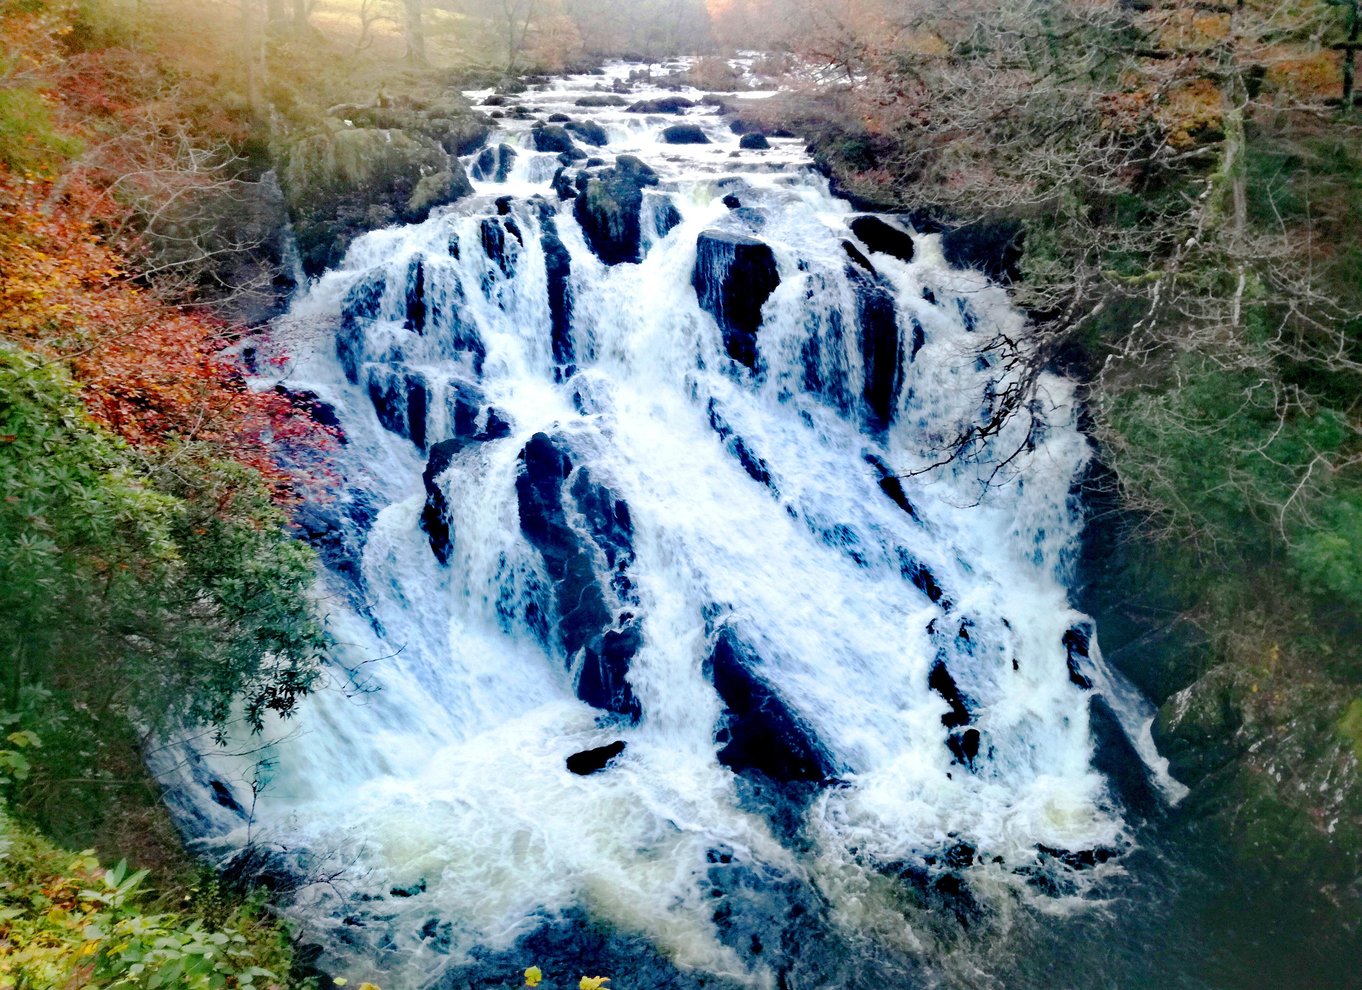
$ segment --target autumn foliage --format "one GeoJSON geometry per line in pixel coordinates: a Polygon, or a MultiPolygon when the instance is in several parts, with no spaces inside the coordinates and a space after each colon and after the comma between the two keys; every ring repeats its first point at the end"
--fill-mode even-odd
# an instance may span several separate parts
{"type": "Polygon", "coordinates": [[[96,191],[80,188],[53,204],[53,180],[0,173],[0,206],[9,221],[0,228],[0,309],[5,337],[52,360],[65,361],[82,387],[91,417],[132,444],[158,444],[170,439],[203,441],[283,485],[284,481],[272,458],[271,445],[280,442],[326,442],[327,433],[282,393],[252,391],[223,350],[233,343],[232,330],[205,313],[166,305],[136,282],[124,259],[110,249],[97,232],[101,218],[108,224],[117,206],[96,191]]]}

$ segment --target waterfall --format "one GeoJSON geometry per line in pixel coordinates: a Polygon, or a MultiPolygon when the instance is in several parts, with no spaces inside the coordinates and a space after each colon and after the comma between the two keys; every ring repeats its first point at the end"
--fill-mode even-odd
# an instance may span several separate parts
{"type": "MultiPolygon", "coordinates": [[[[292,718],[223,748],[184,740],[152,757],[181,823],[206,851],[225,860],[251,845],[272,870],[299,878],[291,909],[337,970],[371,975],[387,989],[436,985],[440,975],[507,948],[562,911],[642,939],[677,966],[741,984],[774,985],[781,955],[714,908],[718,870],[742,886],[803,898],[830,928],[871,928],[911,949],[922,927],[886,889],[967,921],[1001,902],[1081,903],[1133,845],[1118,797],[1095,767],[1088,700],[1102,694],[1169,799],[1180,794],[1148,740],[1150,710],[1102,661],[1092,621],[1069,606],[1066,585],[1082,522],[1074,487],[1090,456],[1070,380],[1044,375],[1031,410],[963,458],[937,465],[949,441],[990,416],[1014,375],[999,342],[1026,340],[1026,320],[996,283],[945,263],[939,236],[854,212],[812,168],[799,141],[774,137],[769,150],[738,151],[738,138],[696,92],[678,115],[576,105],[629,70],[610,65],[605,76],[568,77],[532,94],[468,164],[477,194],[412,226],[375,231],[354,243],[341,266],[305,289],[269,335],[285,388],[308,392],[340,425],[334,482],[311,494],[298,516],[324,561],[317,589],[335,644],[322,689],[292,718]],[[571,128],[568,153],[533,123],[556,111],[603,129],[571,128]],[[664,144],[662,133],[680,120],[701,128],[709,144],[664,144]]],[[[629,101],[677,94],[634,91],[629,101]]]]}

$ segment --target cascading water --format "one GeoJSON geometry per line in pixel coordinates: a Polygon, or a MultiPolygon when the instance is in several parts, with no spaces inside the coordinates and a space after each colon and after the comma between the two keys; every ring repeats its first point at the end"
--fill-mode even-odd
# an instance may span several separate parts
{"type": "Polygon", "coordinates": [[[317,692],[297,716],[235,750],[170,746],[153,761],[188,832],[225,859],[249,844],[302,880],[291,907],[335,968],[378,978],[387,989],[440,985],[565,915],[645,941],[683,969],[738,983],[790,984],[801,931],[856,932],[909,957],[934,937],[934,916],[965,926],[1022,901],[1057,910],[1089,898],[1131,845],[1118,802],[1094,766],[1088,700],[1101,694],[1168,797],[1179,795],[1148,739],[1148,712],[1102,663],[1091,622],[1068,606],[1064,580],[1082,520],[1071,489],[1089,457],[1069,381],[1043,378],[1031,423],[1015,422],[971,456],[922,473],[964,427],[989,417],[1009,374],[990,345],[1027,332],[1002,288],[944,263],[938,237],[862,220],[811,170],[797,141],[747,152],[710,106],[676,116],[578,107],[575,101],[628,71],[613,65],[606,76],[572,77],[531,95],[538,116],[565,109],[578,126],[550,131],[513,116],[469,164],[479,194],[418,225],[372,233],[298,299],[271,337],[288,361],[287,388],[309,392],[339,421],[338,484],[299,512],[327,564],[318,581],[336,645],[330,668],[339,689],[317,692]],[[679,120],[700,127],[709,144],[671,145],[659,137],[679,120]]]}

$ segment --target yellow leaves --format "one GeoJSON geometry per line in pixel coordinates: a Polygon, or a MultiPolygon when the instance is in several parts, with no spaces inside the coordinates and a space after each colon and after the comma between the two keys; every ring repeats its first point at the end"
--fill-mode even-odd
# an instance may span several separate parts
{"type": "MultiPolygon", "coordinates": [[[[379,986],[367,981],[360,984],[357,990],[380,990],[379,986]]],[[[334,977],[332,983],[338,987],[347,987],[349,982],[347,978],[343,977],[334,977]]]]}
{"type": "MultiPolygon", "coordinates": [[[[611,981],[609,977],[599,976],[581,976],[578,986],[578,990],[607,990],[604,985],[611,981]]],[[[543,981],[544,975],[541,969],[537,965],[533,965],[524,970],[524,986],[530,990],[536,990],[543,981]]]]}

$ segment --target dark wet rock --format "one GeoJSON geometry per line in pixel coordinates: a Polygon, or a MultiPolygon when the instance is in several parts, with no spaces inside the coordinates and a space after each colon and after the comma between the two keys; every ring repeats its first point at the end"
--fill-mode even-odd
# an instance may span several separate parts
{"type": "Polygon", "coordinates": [[[778,495],[769,467],[765,461],[753,452],[745,440],[737,434],[720,412],[718,402],[711,397],[706,408],[710,425],[725,443],[729,452],[735,456],[749,476],[778,495]]]}
{"type": "Polygon", "coordinates": [[[437,140],[420,133],[373,127],[347,127],[337,120],[332,129],[313,133],[291,144],[281,178],[305,272],[315,275],[338,264],[353,237],[368,230],[398,222],[411,223],[426,220],[432,209],[471,194],[472,188],[462,166],[437,140]]]}
{"type": "Polygon", "coordinates": [[[216,804],[243,818],[248,817],[246,811],[234,797],[229,787],[220,780],[214,779],[209,782],[212,798],[216,804]]]}
{"type": "Polygon", "coordinates": [[[423,877],[415,883],[405,886],[395,886],[391,888],[389,892],[390,896],[398,898],[409,898],[427,892],[427,880],[423,877]]]}
{"type": "Polygon", "coordinates": [[[981,749],[982,738],[980,732],[974,728],[968,728],[961,732],[950,734],[947,739],[947,745],[960,764],[972,769],[981,749]]]}
{"type": "Polygon", "coordinates": [[[640,219],[644,188],[658,184],[659,180],[655,172],[634,156],[621,155],[614,167],[593,175],[582,174],[578,179],[580,194],[575,205],[575,212],[588,244],[600,259],[608,265],[642,260],[640,219]]]}
{"type": "Polygon", "coordinates": [[[565,124],[571,121],[572,119],[569,115],[559,112],[554,112],[548,116],[547,120],[551,123],[561,123],[565,124]]]}
{"type": "Polygon", "coordinates": [[[941,606],[944,612],[949,612],[954,604],[946,597],[943,590],[926,564],[915,557],[905,548],[899,546],[896,550],[900,565],[900,574],[926,595],[930,601],[941,606]]]}
{"type": "Polygon", "coordinates": [[[627,105],[628,101],[617,95],[611,94],[593,94],[578,98],[575,102],[575,106],[587,108],[622,107],[627,105]]]}
{"type": "Polygon", "coordinates": [[[693,101],[683,97],[665,97],[657,99],[638,101],[627,107],[627,112],[645,114],[680,114],[685,110],[697,105],[693,101]]]}
{"type": "Polygon", "coordinates": [[[353,384],[358,384],[360,367],[363,362],[364,332],[366,323],[378,318],[382,310],[382,302],[386,289],[386,274],[379,269],[365,275],[348,290],[342,302],[341,328],[336,340],[337,354],[347,379],[353,384]]]}
{"type": "Polygon", "coordinates": [[[978,319],[971,305],[964,298],[958,297],[955,300],[957,312],[959,313],[963,325],[966,332],[972,333],[976,331],[978,326],[978,319]]]}
{"type": "Polygon", "coordinates": [[[564,166],[571,166],[588,158],[587,154],[579,148],[575,147],[567,151],[560,153],[557,157],[560,164],[564,166]]]}
{"type": "Polygon", "coordinates": [[[903,343],[897,321],[897,308],[891,288],[881,279],[869,277],[862,270],[851,268],[847,272],[857,299],[857,318],[864,371],[862,395],[867,412],[867,424],[871,429],[882,430],[890,425],[896,413],[903,380],[903,343]]]}
{"type": "Polygon", "coordinates": [[[509,219],[488,217],[482,220],[479,226],[480,241],[487,258],[508,278],[514,275],[519,254],[519,248],[522,237],[518,227],[509,219]],[[510,241],[515,241],[516,247],[511,245],[510,241]]]}
{"type": "Polygon", "coordinates": [[[1067,630],[1062,638],[1062,644],[1065,648],[1069,680],[1082,689],[1089,691],[1092,687],[1092,681],[1087,671],[1091,668],[1090,649],[1091,638],[1094,630],[1090,623],[1083,622],[1067,630]]]}
{"type": "Polygon", "coordinates": [[[849,240],[843,240],[842,246],[849,259],[865,271],[873,276],[877,276],[878,272],[866,256],[849,240]]]}
{"type": "Polygon", "coordinates": [[[674,229],[681,224],[683,218],[678,210],[669,197],[663,197],[661,202],[656,205],[654,216],[655,235],[660,239],[666,237],[674,229]]]}
{"type": "Polygon", "coordinates": [[[736,195],[729,193],[722,198],[722,202],[724,206],[731,210],[736,210],[742,207],[741,201],[736,195]]]}
{"type": "Polygon", "coordinates": [[[570,376],[574,370],[575,351],[572,334],[572,299],[570,289],[571,264],[570,255],[559,236],[555,219],[551,215],[541,219],[541,240],[545,258],[551,330],[551,345],[558,376],[562,379],[570,376]]]}
{"type": "Polygon", "coordinates": [[[502,143],[495,148],[489,147],[482,150],[471,167],[472,178],[479,181],[505,182],[509,176],[517,156],[516,150],[508,144],[502,143]]]}
{"type": "Polygon", "coordinates": [[[928,854],[915,861],[890,863],[881,868],[881,872],[894,877],[912,891],[920,906],[928,911],[928,917],[949,918],[961,929],[968,929],[982,922],[986,916],[983,905],[971,891],[962,873],[969,866],[950,866],[951,861],[960,862],[967,853],[973,856],[973,848],[966,843],[956,843],[939,854],[928,854]]]}
{"type": "Polygon", "coordinates": [[[906,262],[911,261],[914,256],[914,243],[910,234],[898,226],[875,215],[862,215],[851,220],[849,226],[856,237],[864,243],[871,252],[886,254],[906,262]]]}
{"type": "Polygon", "coordinates": [[[911,320],[911,342],[909,356],[910,360],[914,359],[925,344],[925,331],[920,321],[915,316],[911,320]]]}
{"type": "Polygon", "coordinates": [[[431,398],[429,386],[421,374],[399,366],[368,366],[366,383],[367,391],[381,425],[391,432],[410,439],[418,449],[425,450],[427,415],[431,398]]]}
{"type": "Polygon", "coordinates": [[[739,147],[743,150],[766,150],[771,147],[770,142],[764,134],[757,132],[743,134],[739,143],[739,147]]]}
{"type": "Polygon", "coordinates": [[[773,249],[762,241],[742,235],[716,230],[701,232],[697,241],[697,257],[692,279],[700,306],[713,316],[722,331],[727,352],[734,360],[750,368],[755,368],[757,352],[756,339],[761,323],[761,308],[780,282],[773,249]]]}
{"type": "Polygon", "coordinates": [[[626,745],[625,741],[619,740],[608,744],[569,755],[565,760],[566,768],[571,772],[580,776],[588,776],[607,768],[613,760],[624,752],[626,745]]]}
{"type": "Polygon", "coordinates": [[[567,167],[560,167],[555,173],[551,182],[551,188],[561,201],[573,198],[578,194],[573,182],[573,178],[568,172],[567,167]]]}
{"type": "Polygon", "coordinates": [[[589,157],[582,165],[582,167],[587,169],[603,167],[607,165],[607,161],[603,158],[599,157],[589,157]]]}
{"type": "Polygon", "coordinates": [[[407,280],[408,287],[405,308],[404,328],[422,335],[425,331],[427,312],[425,293],[425,269],[421,258],[416,258],[411,263],[407,280]]]}
{"type": "Polygon", "coordinates": [[[1127,811],[1141,818],[1148,819],[1161,812],[1165,806],[1162,795],[1144,761],[1135,749],[1116,715],[1102,695],[1094,695],[1089,702],[1089,724],[1093,742],[1093,769],[1101,774],[1127,811]]]}
{"type": "Polygon", "coordinates": [[[510,423],[500,410],[486,405],[485,397],[480,389],[470,383],[455,381],[450,383],[447,399],[448,419],[453,436],[432,444],[422,478],[426,496],[419,522],[428,537],[433,552],[441,564],[449,564],[454,546],[455,534],[448,499],[438,479],[462,451],[471,445],[507,438],[512,432],[510,423]]]}
{"type": "Polygon", "coordinates": [[[582,469],[568,492],[566,484],[574,469],[565,441],[539,432],[528,441],[520,455],[522,470],[516,481],[521,530],[527,541],[538,551],[550,580],[558,613],[557,632],[570,667],[581,657],[577,693],[586,702],[636,721],[641,712],[625,676],[630,662],[642,643],[642,633],[635,619],[625,619],[617,627],[614,608],[629,593],[625,572],[633,559],[631,522],[627,506],[582,469]],[[577,513],[586,518],[591,532],[585,534],[568,520],[568,494],[577,513]],[[608,585],[597,571],[597,554],[604,556],[611,569],[608,585]]]}
{"type": "Polygon", "coordinates": [[[330,503],[304,502],[294,511],[293,524],[297,531],[316,551],[321,562],[332,571],[356,585],[362,581],[361,565],[366,534],[378,511],[361,489],[347,489],[330,503]]]}
{"type": "Polygon", "coordinates": [[[1119,851],[1103,847],[1098,847],[1093,849],[1073,850],[1062,849],[1038,843],[1036,849],[1041,855],[1042,863],[1047,858],[1057,861],[1074,870],[1091,869],[1119,856],[1119,851]]]}
{"type": "Polygon", "coordinates": [[[928,686],[946,701],[950,709],[941,719],[943,725],[949,728],[955,728],[968,725],[974,720],[969,701],[960,690],[943,661],[939,659],[933,663],[929,673],[928,686]]]}
{"type": "Polygon", "coordinates": [[[704,131],[700,126],[692,124],[677,124],[665,128],[662,132],[661,137],[664,143],[681,145],[698,144],[706,144],[710,142],[704,131]]]}
{"type": "Polygon", "coordinates": [[[507,95],[498,93],[490,95],[483,100],[482,106],[503,107],[508,105],[512,102],[512,98],[507,95]]]}
{"type": "Polygon", "coordinates": [[[778,781],[822,781],[838,773],[836,762],[807,723],[785,703],[775,688],[761,674],[761,661],[729,628],[720,631],[705,668],[726,708],[716,735],[723,745],[718,754],[719,761],[737,773],[758,772],[778,781]]]}
{"type": "Polygon", "coordinates": [[[981,221],[942,232],[941,238],[942,253],[946,261],[954,267],[975,269],[1000,282],[1015,281],[1018,276],[1020,263],[1023,253],[1024,227],[1017,221],[981,221]]]}
{"type": "Polygon", "coordinates": [[[544,153],[554,153],[575,152],[579,151],[567,130],[557,125],[547,125],[533,129],[532,134],[535,150],[544,153]]]}
{"type": "Polygon", "coordinates": [[[310,418],[313,422],[331,429],[338,442],[343,445],[349,442],[341,428],[340,418],[335,406],[323,400],[312,390],[291,388],[281,384],[275,386],[274,391],[286,398],[294,409],[310,418]]]}
{"type": "Polygon", "coordinates": [[[637,620],[632,620],[620,629],[610,629],[588,642],[584,649],[576,687],[578,698],[594,707],[626,716],[630,721],[637,721],[642,712],[626,677],[632,662],[643,645],[643,632],[637,620]]]}
{"type": "Polygon", "coordinates": [[[425,922],[419,932],[419,936],[429,949],[440,955],[449,955],[453,947],[453,924],[447,920],[442,922],[437,918],[432,917],[425,922]]]}
{"type": "Polygon", "coordinates": [[[867,452],[864,456],[865,461],[875,470],[879,487],[900,509],[916,520],[919,516],[904,490],[901,480],[885,460],[872,452],[867,452]]]}
{"type": "Polygon", "coordinates": [[[602,147],[609,143],[609,136],[604,127],[592,121],[571,121],[564,125],[566,130],[583,143],[597,147],[602,147]]]}

